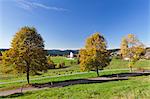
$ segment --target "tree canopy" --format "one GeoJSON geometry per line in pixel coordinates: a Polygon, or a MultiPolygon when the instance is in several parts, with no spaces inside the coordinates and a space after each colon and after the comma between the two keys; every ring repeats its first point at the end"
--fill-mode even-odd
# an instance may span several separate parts
{"type": "Polygon", "coordinates": [[[107,45],[106,41],[103,36],[98,33],[96,33],[94,34],[88,38],[87,38],[85,46],[85,48],[80,50],[79,54],[80,58],[80,67],[82,71],[85,71],[94,70],[92,69],[96,70],[97,74],[98,77],[99,75],[98,70],[101,69],[109,64],[110,60],[109,53],[106,48],[107,48],[106,43],[107,45]]]}
{"type": "Polygon", "coordinates": [[[129,66],[131,69],[132,72],[132,67],[137,60],[139,60],[141,55],[144,51],[144,46],[138,39],[134,34],[129,34],[125,37],[123,37],[121,44],[121,54],[123,58],[129,58],[129,66]]]}
{"type": "Polygon", "coordinates": [[[47,69],[47,63],[46,52],[44,50],[44,42],[40,34],[38,34],[36,29],[33,27],[22,27],[15,35],[11,43],[11,48],[7,51],[3,53],[2,60],[3,65],[4,63],[4,68],[11,67],[8,69],[6,69],[5,73],[7,73],[11,71],[15,71],[15,73],[26,73],[27,75],[27,79],[29,84],[29,73],[36,73],[38,71],[46,71],[47,69]]]}

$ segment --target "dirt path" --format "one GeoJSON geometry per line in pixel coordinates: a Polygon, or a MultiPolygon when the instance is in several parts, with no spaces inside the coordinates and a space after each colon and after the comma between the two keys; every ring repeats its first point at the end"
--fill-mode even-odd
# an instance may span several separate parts
{"type": "MultiPolygon", "coordinates": [[[[22,92],[24,92],[36,90],[40,90],[48,88],[61,87],[69,86],[70,85],[83,84],[98,83],[102,83],[112,81],[124,80],[128,80],[128,77],[139,76],[146,75],[144,76],[149,75],[150,75],[150,72],[140,72],[136,73],[122,73],[118,74],[106,75],[99,77],[95,78],[79,79],[74,80],[70,80],[55,82],[52,83],[52,82],[41,84],[31,84],[33,85],[26,87],[28,88],[23,88],[23,89],[22,92]]],[[[17,93],[21,93],[21,90],[22,88],[19,88],[17,89],[5,91],[0,92],[0,96],[5,96],[17,93]]]]}

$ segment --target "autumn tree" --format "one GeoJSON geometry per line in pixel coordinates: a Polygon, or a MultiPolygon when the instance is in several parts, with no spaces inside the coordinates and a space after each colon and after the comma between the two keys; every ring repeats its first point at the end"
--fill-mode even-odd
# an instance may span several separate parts
{"type": "Polygon", "coordinates": [[[144,51],[144,46],[137,38],[134,34],[128,34],[127,36],[122,39],[121,46],[121,54],[123,58],[129,58],[129,67],[131,72],[132,72],[132,68],[135,63],[140,59],[141,55],[144,51]]]}
{"type": "Polygon", "coordinates": [[[4,66],[5,73],[12,71],[16,73],[26,73],[26,75],[28,83],[29,85],[29,77],[30,73],[37,73],[37,71],[46,71],[47,69],[47,63],[46,52],[44,50],[44,42],[40,34],[38,34],[36,29],[33,27],[22,27],[15,35],[11,43],[11,47],[8,51],[4,52],[2,58],[2,62],[4,65],[4,66]]]}
{"type": "Polygon", "coordinates": [[[103,36],[98,33],[96,33],[94,34],[88,38],[87,38],[85,46],[85,48],[80,50],[79,55],[80,65],[80,69],[83,71],[95,70],[97,74],[98,77],[99,75],[99,74],[98,70],[101,69],[102,69],[110,63],[110,60],[109,53],[106,48],[106,43],[107,45],[106,41],[103,36]]]}

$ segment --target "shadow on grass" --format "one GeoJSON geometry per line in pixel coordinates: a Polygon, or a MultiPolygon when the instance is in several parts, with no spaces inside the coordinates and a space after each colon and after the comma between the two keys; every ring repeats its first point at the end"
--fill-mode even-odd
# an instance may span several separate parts
{"type": "Polygon", "coordinates": [[[150,73],[118,73],[120,74],[105,75],[95,78],[82,79],[70,80],[61,81],[53,82],[38,84],[36,83],[31,85],[36,88],[42,88],[47,87],[51,88],[56,87],[63,87],[71,85],[82,84],[86,84],[97,83],[101,83],[113,81],[128,80],[128,77],[141,76],[145,76],[150,75],[150,73]]]}
{"type": "Polygon", "coordinates": [[[38,88],[42,88],[47,87],[51,88],[56,87],[63,87],[72,85],[81,84],[87,84],[96,83],[100,83],[112,81],[125,80],[129,80],[125,78],[121,79],[123,78],[120,79],[118,78],[116,79],[108,79],[110,80],[106,79],[108,80],[96,79],[84,79],[70,80],[63,81],[57,82],[52,82],[41,84],[32,84],[33,87],[38,88]]]}
{"type": "Polygon", "coordinates": [[[117,74],[105,75],[100,76],[103,77],[107,77],[111,78],[116,77],[129,77],[142,76],[146,76],[150,75],[150,72],[133,72],[129,73],[121,73],[117,74]]]}
{"type": "Polygon", "coordinates": [[[20,93],[22,92],[18,93],[20,92],[12,94],[5,96],[0,96],[0,99],[3,98],[8,98],[6,99],[11,98],[16,98],[22,96],[26,95],[25,96],[32,94],[32,92],[20,93]]]}
{"type": "Polygon", "coordinates": [[[6,96],[0,96],[0,98],[13,98],[25,95],[22,93],[16,93],[6,96]]]}

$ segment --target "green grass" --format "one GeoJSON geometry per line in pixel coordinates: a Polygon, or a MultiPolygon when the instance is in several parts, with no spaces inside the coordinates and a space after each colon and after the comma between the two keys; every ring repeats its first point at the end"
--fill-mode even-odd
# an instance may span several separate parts
{"type": "Polygon", "coordinates": [[[139,60],[135,65],[136,68],[139,68],[150,69],[150,60],[139,60]]]}
{"type": "Polygon", "coordinates": [[[71,66],[73,64],[70,64],[71,62],[76,63],[77,61],[77,59],[76,58],[72,60],[70,59],[65,58],[67,57],[58,56],[54,56],[56,57],[51,57],[52,61],[54,61],[55,65],[56,64],[60,63],[65,62],[66,67],[67,66],[71,66]]]}
{"type": "Polygon", "coordinates": [[[132,77],[128,79],[130,80],[114,81],[101,83],[85,84],[81,84],[69,86],[61,88],[51,88],[38,91],[28,92],[21,94],[11,95],[4,98],[10,98],[25,99],[31,98],[34,99],[71,99],[150,99],[150,80],[150,76],[142,76],[140,77],[132,77]]]}
{"type": "MultiPolygon", "coordinates": [[[[108,66],[104,69],[115,69],[128,68],[128,61],[123,60],[119,59],[112,59],[112,60],[109,66],[108,66]]],[[[150,60],[140,60],[138,61],[137,61],[133,67],[133,68],[137,68],[150,69],[150,60]]]]}

